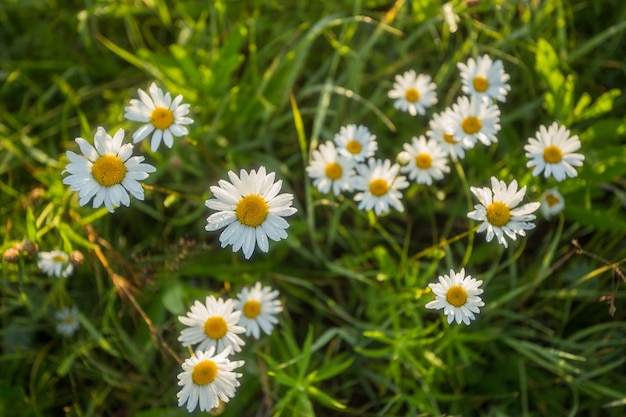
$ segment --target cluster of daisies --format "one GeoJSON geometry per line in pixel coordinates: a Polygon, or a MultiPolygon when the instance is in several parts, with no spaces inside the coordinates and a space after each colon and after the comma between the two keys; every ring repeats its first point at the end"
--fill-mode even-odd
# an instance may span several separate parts
{"type": "MultiPolygon", "coordinates": [[[[394,162],[375,158],[375,153],[378,148],[376,137],[366,126],[352,124],[341,127],[334,140],[323,143],[313,150],[306,170],[314,186],[322,193],[351,193],[359,208],[380,215],[389,211],[391,207],[403,212],[402,191],[410,186],[410,181],[426,186],[443,179],[450,171],[449,162],[463,159],[466,153],[478,144],[489,146],[497,143],[500,129],[500,111],[497,102],[505,102],[510,89],[509,78],[500,60],[492,60],[487,54],[477,58],[469,58],[466,63],[458,63],[463,94],[452,105],[441,112],[433,114],[425,135],[413,137],[409,143],[404,143],[394,162]]],[[[532,202],[520,205],[526,196],[526,185],[520,188],[516,179],[508,183],[492,176],[491,187],[469,187],[479,202],[466,217],[481,223],[476,233],[486,232],[486,242],[496,239],[504,247],[508,247],[508,239],[515,240],[534,227],[535,213],[540,207],[547,219],[563,210],[564,201],[557,188],[548,189],[543,194],[540,202],[532,202]]],[[[533,176],[553,177],[557,182],[577,176],[576,168],[583,164],[584,156],[576,152],[582,146],[577,136],[571,136],[567,128],[555,122],[548,127],[542,125],[524,147],[533,176]]],[[[483,303],[480,298],[482,281],[476,280],[462,270],[439,277],[439,283],[429,284],[437,299],[427,304],[426,308],[443,309],[448,321],[468,324],[483,303]]],[[[394,100],[394,108],[414,116],[423,116],[429,108],[437,103],[436,86],[429,75],[410,70],[396,76],[389,98],[394,100]]]]}
{"type": "Polygon", "coordinates": [[[230,360],[230,355],[241,352],[245,342],[240,335],[259,339],[263,333],[269,335],[278,321],[276,315],[283,310],[278,291],[257,282],[254,286],[242,289],[235,300],[207,296],[204,303],[196,300],[185,316],[180,316],[179,321],[185,326],[178,339],[183,346],[195,347],[195,354],[183,362],[181,372],[178,376],[178,385],[182,387],[177,395],[180,408],[186,405],[187,411],[192,412],[198,407],[202,412],[217,409],[234,397],[242,374],[233,370],[244,366],[244,360],[230,360]]]}

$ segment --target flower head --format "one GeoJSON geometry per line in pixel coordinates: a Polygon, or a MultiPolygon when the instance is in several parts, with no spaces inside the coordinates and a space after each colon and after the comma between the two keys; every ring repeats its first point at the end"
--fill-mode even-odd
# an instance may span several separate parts
{"type": "Polygon", "coordinates": [[[482,222],[476,233],[487,231],[486,241],[491,241],[495,235],[499,243],[507,248],[508,244],[504,234],[512,240],[516,240],[516,235],[525,236],[525,230],[532,230],[535,226],[531,221],[535,219],[535,215],[531,214],[539,208],[540,202],[528,203],[518,208],[519,204],[525,196],[526,186],[522,187],[518,192],[518,184],[516,180],[512,181],[508,188],[505,182],[491,177],[492,188],[485,188],[470,187],[471,192],[477,197],[481,204],[475,205],[475,210],[468,213],[469,218],[482,222]]]}
{"type": "Polygon", "coordinates": [[[199,405],[200,411],[209,411],[220,406],[220,401],[227,402],[236,395],[236,389],[240,384],[238,379],[243,374],[232,371],[244,365],[244,361],[232,361],[227,358],[231,351],[229,347],[215,355],[215,348],[211,347],[206,351],[197,350],[194,357],[186,359],[182,365],[183,370],[178,376],[178,385],[183,387],[177,394],[179,408],[185,405],[187,409],[191,414],[199,405]]]}
{"type": "Polygon", "coordinates": [[[66,278],[72,274],[74,270],[74,265],[70,262],[69,255],[63,251],[55,250],[47,252],[43,251],[38,252],[38,260],[37,264],[40,269],[49,276],[54,276],[58,278],[66,278]]]}
{"type": "Polygon", "coordinates": [[[376,216],[389,211],[390,205],[396,208],[398,211],[403,212],[404,208],[401,201],[402,195],[401,190],[407,188],[409,184],[405,176],[398,176],[400,168],[398,164],[391,164],[390,160],[377,160],[371,157],[367,164],[363,164],[357,165],[357,171],[358,175],[355,179],[355,189],[361,191],[354,196],[354,200],[359,202],[359,209],[368,210],[374,209],[376,216]]]}
{"type": "Polygon", "coordinates": [[[186,115],[189,113],[189,104],[181,104],[184,96],[178,95],[172,100],[171,96],[169,92],[165,93],[153,82],[149,88],[149,94],[141,89],[137,89],[140,99],[130,99],[130,106],[125,107],[125,118],[129,120],[146,123],[133,134],[133,144],[142,140],[152,133],[151,145],[151,149],[154,153],[158,148],[162,140],[167,147],[171,148],[173,144],[173,137],[180,137],[189,133],[185,125],[193,123],[193,120],[186,115]]]}
{"type": "Polygon", "coordinates": [[[480,312],[479,308],[485,305],[479,296],[483,291],[480,287],[483,281],[474,279],[469,275],[465,276],[465,271],[462,269],[457,273],[450,269],[450,275],[439,276],[439,283],[432,283],[428,285],[436,296],[435,300],[431,301],[425,305],[426,308],[435,309],[443,309],[449,323],[455,320],[458,325],[462,322],[469,326],[471,320],[475,319],[474,313],[478,314],[480,312]]]}
{"type": "Polygon", "coordinates": [[[63,179],[63,183],[70,186],[70,190],[79,192],[80,206],[84,205],[93,198],[93,207],[98,209],[103,203],[110,213],[121,204],[129,207],[130,203],[129,193],[139,200],[144,200],[144,192],[139,182],[147,178],[148,174],[156,171],[154,166],[144,163],[144,156],[132,156],[133,144],[122,144],[125,132],[120,128],[112,138],[102,127],[98,127],[94,139],[95,148],[84,139],[79,137],[75,139],[78,144],[83,155],[78,155],[71,151],[66,151],[70,162],[64,171],[71,174],[63,179]]]}
{"type": "Polygon", "coordinates": [[[534,167],[531,175],[536,176],[543,171],[546,178],[552,175],[557,181],[561,181],[568,177],[572,178],[577,176],[577,172],[574,167],[582,165],[585,158],[584,155],[574,152],[580,149],[581,145],[580,141],[576,135],[570,137],[570,131],[563,126],[560,126],[555,122],[548,128],[542,125],[536,134],[536,138],[529,138],[529,143],[523,148],[527,151],[526,157],[530,159],[527,163],[527,167],[534,167]]]}
{"type": "Polygon", "coordinates": [[[211,296],[207,296],[204,304],[199,301],[195,301],[186,316],[178,316],[180,322],[189,327],[182,330],[178,339],[184,346],[197,345],[196,350],[206,350],[209,348],[214,347],[218,353],[229,347],[236,352],[241,351],[241,347],[246,343],[237,335],[245,332],[245,328],[237,325],[240,318],[240,312],[234,310],[234,304],[232,299],[225,300],[211,296]]]}
{"type": "Polygon", "coordinates": [[[493,143],[497,143],[497,139],[496,135],[500,128],[499,120],[500,116],[500,111],[497,106],[479,98],[474,96],[470,98],[461,95],[452,106],[452,110],[449,114],[455,129],[454,138],[458,141],[465,141],[465,148],[472,148],[475,144],[477,140],[488,146],[493,143]]]}
{"type": "Polygon", "coordinates": [[[463,159],[465,155],[465,149],[469,149],[473,147],[473,143],[470,141],[465,141],[458,137],[456,132],[454,120],[450,116],[452,110],[449,108],[443,112],[434,114],[432,118],[429,122],[430,129],[425,133],[429,138],[437,141],[440,147],[454,160],[459,159],[463,159]]]}
{"type": "Polygon", "coordinates": [[[362,125],[349,124],[341,127],[339,133],[335,134],[334,140],[337,146],[337,150],[340,155],[358,162],[363,161],[369,157],[373,156],[378,147],[376,136],[372,134],[366,126],[362,125]]]}
{"type": "Polygon", "coordinates": [[[541,202],[540,210],[546,219],[549,219],[554,216],[561,212],[564,208],[564,198],[559,192],[557,188],[552,188],[547,190],[542,193],[540,202],[541,202]]]}
{"type": "Polygon", "coordinates": [[[450,172],[447,155],[434,139],[428,140],[423,136],[412,138],[412,144],[405,143],[403,147],[410,156],[409,164],[401,168],[401,172],[408,173],[409,179],[414,180],[419,184],[431,185],[433,179],[438,180],[442,179],[445,173],[450,172]]]}
{"type": "Polygon", "coordinates": [[[59,310],[55,312],[54,316],[57,323],[56,326],[56,332],[64,336],[70,336],[74,334],[80,327],[80,323],[78,319],[78,309],[74,306],[70,307],[64,307],[59,310]]]}
{"type": "Polygon", "coordinates": [[[321,193],[327,193],[332,189],[334,194],[338,195],[343,191],[352,191],[353,188],[352,183],[355,172],[354,168],[356,164],[355,160],[339,154],[338,153],[333,142],[328,141],[324,144],[321,144],[318,149],[313,151],[311,160],[306,169],[309,176],[313,179],[313,183],[321,193]]]}
{"type": "Polygon", "coordinates": [[[256,245],[264,252],[268,252],[269,248],[268,238],[275,241],[287,238],[286,229],[290,226],[283,217],[294,215],[297,210],[292,205],[293,195],[288,193],[278,194],[282,185],[282,180],[274,182],[275,173],[266,174],[265,167],[260,167],[257,171],[253,170],[249,173],[242,169],[239,176],[230,170],[228,174],[231,182],[220,180],[219,185],[209,187],[216,198],[207,200],[205,205],[211,209],[219,211],[207,217],[206,231],[214,231],[225,227],[219,238],[222,248],[232,244],[233,253],[242,249],[246,259],[250,258],[256,245]]]}
{"type": "Polygon", "coordinates": [[[424,74],[417,75],[414,70],[410,70],[401,75],[396,75],[392,90],[388,92],[388,97],[395,100],[394,104],[394,108],[407,112],[414,117],[418,114],[424,115],[427,108],[437,103],[436,91],[436,84],[432,82],[432,78],[428,75],[424,74]]]}
{"type": "Polygon", "coordinates": [[[510,85],[506,82],[511,78],[504,70],[503,65],[501,60],[493,61],[487,54],[474,60],[473,58],[469,58],[467,63],[457,63],[457,66],[460,71],[462,82],[462,90],[465,94],[482,98],[491,98],[502,102],[506,101],[506,96],[510,90],[510,85]]]}
{"type": "Polygon", "coordinates": [[[277,299],[279,292],[268,286],[264,286],[258,281],[253,288],[247,287],[242,289],[235,304],[235,310],[242,312],[238,323],[245,328],[247,336],[251,335],[255,338],[259,340],[261,331],[268,335],[271,335],[274,325],[279,322],[275,316],[283,310],[281,302],[277,299]]]}

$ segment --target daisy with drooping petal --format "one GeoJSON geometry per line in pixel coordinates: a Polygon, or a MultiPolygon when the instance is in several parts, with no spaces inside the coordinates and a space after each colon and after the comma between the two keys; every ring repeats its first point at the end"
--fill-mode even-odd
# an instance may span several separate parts
{"type": "Polygon", "coordinates": [[[452,121],[455,131],[454,138],[460,141],[464,141],[465,148],[472,148],[475,144],[477,140],[488,146],[493,143],[497,143],[497,139],[496,135],[500,128],[500,111],[497,106],[479,98],[474,96],[470,98],[462,96],[457,99],[457,102],[452,105],[452,109],[449,115],[452,121]]]}
{"type": "Polygon", "coordinates": [[[178,339],[183,346],[198,345],[195,349],[203,351],[208,349],[214,347],[218,353],[230,346],[236,352],[241,351],[241,347],[246,343],[237,335],[245,332],[245,328],[237,325],[241,313],[238,311],[234,311],[234,304],[232,299],[225,300],[211,296],[207,296],[204,304],[199,301],[195,301],[186,316],[178,316],[180,322],[189,327],[182,330],[178,339]]]}
{"type": "Polygon", "coordinates": [[[152,133],[151,144],[152,153],[156,151],[162,142],[170,149],[173,144],[173,137],[179,137],[189,134],[188,129],[184,126],[193,123],[193,120],[186,115],[189,113],[189,104],[181,104],[184,96],[178,95],[172,100],[171,96],[169,92],[165,93],[153,82],[149,87],[149,94],[141,89],[137,89],[140,99],[130,99],[130,106],[125,107],[125,113],[124,117],[129,120],[146,123],[133,133],[133,144],[141,141],[152,133]]]}
{"type": "Polygon", "coordinates": [[[378,144],[375,137],[366,126],[362,125],[351,124],[341,127],[339,133],[335,134],[334,140],[337,147],[338,153],[359,163],[372,156],[378,148],[378,144]]]}
{"type": "Polygon", "coordinates": [[[457,274],[451,269],[449,275],[439,276],[439,283],[432,283],[428,285],[436,296],[435,300],[431,301],[425,305],[426,308],[435,309],[443,309],[449,323],[455,320],[458,325],[462,323],[469,325],[471,320],[475,319],[475,314],[480,312],[479,307],[484,306],[484,301],[478,296],[484,292],[480,287],[483,281],[474,279],[469,275],[466,276],[463,268],[457,274]]]}
{"type": "Polygon", "coordinates": [[[531,214],[539,208],[540,202],[528,203],[518,208],[517,207],[524,197],[526,190],[526,185],[518,191],[518,184],[516,180],[512,181],[508,188],[505,182],[491,177],[492,188],[485,187],[481,188],[469,187],[473,194],[477,197],[481,204],[475,205],[475,210],[468,213],[468,217],[474,220],[483,222],[478,229],[477,233],[487,231],[486,239],[488,243],[495,236],[500,244],[508,248],[508,244],[505,235],[512,240],[516,240],[516,235],[525,236],[525,230],[533,229],[535,225],[530,221],[535,220],[535,215],[531,214]]]}
{"type": "Polygon", "coordinates": [[[464,141],[457,137],[453,119],[450,116],[451,109],[449,108],[443,112],[434,114],[432,119],[429,122],[430,129],[425,133],[429,138],[436,140],[442,149],[450,156],[452,160],[463,159],[465,155],[465,150],[473,147],[472,141],[464,141]]]}
{"type": "Polygon", "coordinates": [[[503,65],[501,60],[493,61],[487,54],[474,60],[473,58],[469,58],[467,63],[457,63],[457,67],[460,71],[460,75],[462,80],[462,90],[465,94],[482,98],[491,98],[502,102],[506,102],[506,96],[510,90],[510,85],[507,83],[510,77],[504,70],[503,65]]]}
{"type": "Polygon", "coordinates": [[[583,154],[573,153],[581,148],[581,143],[577,135],[570,137],[570,131],[563,126],[560,126],[555,122],[548,128],[542,125],[536,134],[536,138],[529,138],[529,143],[523,148],[527,151],[526,157],[530,159],[527,163],[527,167],[534,167],[531,175],[536,176],[543,171],[546,178],[551,175],[559,182],[568,177],[572,178],[578,176],[575,166],[582,166],[585,158],[583,154]]]}
{"type": "Polygon", "coordinates": [[[231,181],[219,180],[219,186],[209,187],[216,198],[207,200],[205,204],[208,208],[219,211],[208,217],[206,231],[214,231],[225,227],[219,238],[222,248],[232,244],[233,253],[243,249],[245,258],[249,259],[257,245],[264,252],[268,252],[269,248],[268,238],[277,241],[288,238],[285,230],[290,226],[283,217],[290,216],[298,211],[292,205],[293,195],[288,193],[278,194],[282,185],[282,179],[274,183],[275,173],[266,174],[265,167],[261,166],[257,171],[253,170],[249,173],[242,169],[239,176],[230,170],[228,174],[231,181]]]}
{"type": "Polygon", "coordinates": [[[59,310],[55,312],[54,316],[57,323],[56,326],[56,332],[64,336],[70,336],[74,334],[80,327],[80,323],[78,319],[78,309],[74,306],[70,307],[64,307],[59,310]]]}
{"type": "Polygon", "coordinates": [[[401,201],[402,195],[401,190],[407,188],[409,184],[405,177],[398,175],[400,168],[398,164],[391,164],[390,160],[377,160],[371,157],[367,164],[361,164],[357,165],[357,175],[355,179],[355,189],[361,191],[354,196],[354,200],[359,202],[358,209],[369,210],[374,209],[376,216],[389,211],[390,204],[399,211],[403,213],[404,209],[401,201]]]}
{"type": "Polygon", "coordinates": [[[564,198],[559,192],[557,188],[551,188],[551,189],[544,191],[541,196],[541,204],[540,209],[545,218],[548,219],[560,213],[564,208],[564,198]]]}
{"type": "Polygon", "coordinates": [[[178,385],[183,387],[177,394],[178,406],[183,407],[186,403],[186,409],[191,413],[198,407],[203,411],[210,411],[220,406],[221,402],[225,403],[235,396],[236,389],[240,384],[239,379],[243,374],[232,371],[244,365],[244,361],[231,361],[228,357],[232,349],[228,347],[216,355],[214,347],[210,347],[207,351],[196,351],[195,355],[185,360],[182,366],[183,371],[178,376],[178,385]]]}
{"type": "Polygon", "coordinates": [[[401,172],[408,173],[409,179],[414,180],[419,184],[431,185],[433,179],[438,180],[442,179],[445,173],[450,172],[447,155],[439,146],[435,140],[428,140],[423,136],[412,138],[412,144],[405,143],[403,146],[410,156],[409,164],[401,168],[401,172]]]}
{"type": "Polygon", "coordinates": [[[313,185],[317,187],[320,192],[327,193],[332,189],[334,194],[338,195],[343,191],[351,192],[353,188],[352,183],[355,173],[354,168],[356,164],[355,160],[339,154],[338,153],[333,142],[328,141],[324,144],[321,144],[318,149],[313,151],[311,160],[306,169],[309,177],[313,179],[313,185]]]}
{"type": "Polygon", "coordinates": [[[38,253],[38,260],[37,264],[40,269],[49,276],[54,276],[58,278],[66,278],[73,273],[74,267],[70,260],[69,255],[63,251],[54,250],[47,252],[43,251],[38,253]]]}
{"type": "Polygon", "coordinates": [[[281,302],[277,299],[279,292],[268,286],[264,286],[258,281],[253,288],[243,288],[239,294],[238,298],[235,302],[235,310],[241,312],[240,320],[238,324],[242,326],[246,329],[246,335],[259,339],[261,331],[267,335],[271,335],[274,325],[279,322],[275,315],[279,313],[283,310],[281,302]]]}
{"type": "Polygon", "coordinates": [[[392,90],[388,92],[388,97],[395,100],[394,104],[394,108],[406,112],[415,117],[417,114],[424,115],[427,108],[437,103],[436,91],[436,84],[432,82],[432,78],[428,75],[424,74],[417,75],[414,70],[410,70],[401,75],[396,75],[392,90]]]}
{"type": "Polygon", "coordinates": [[[109,212],[114,212],[115,208],[121,205],[130,206],[130,200],[129,193],[139,200],[144,200],[144,191],[139,182],[147,178],[148,174],[156,171],[154,166],[144,163],[144,156],[132,156],[133,144],[122,144],[125,132],[120,128],[112,138],[102,127],[98,127],[94,139],[95,148],[84,139],[79,137],[75,139],[79,146],[84,156],[78,155],[71,151],[66,152],[70,162],[63,172],[71,174],[62,180],[64,184],[69,185],[71,190],[79,192],[80,206],[84,205],[93,198],[93,207],[98,209],[103,203],[109,212]]]}

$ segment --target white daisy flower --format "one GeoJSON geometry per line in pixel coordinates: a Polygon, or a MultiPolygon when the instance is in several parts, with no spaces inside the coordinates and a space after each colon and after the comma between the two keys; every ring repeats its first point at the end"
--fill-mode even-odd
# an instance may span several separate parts
{"type": "Polygon", "coordinates": [[[484,301],[478,296],[484,292],[480,287],[483,281],[474,279],[469,275],[465,276],[465,272],[463,268],[457,273],[450,269],[450,275],[439,276],[439,283],[428,284],[437,298],[424,306],[431,309],[443,309],[449,323],[455,320],[458,325],[462,323],[469,325],[471,320],[475,319],[474,313],[478,314],[480,312],[479,307],[484,306],[484,301]]]}
{"type": "Polygon", "coordinates": [[[464,158],[466,149],[471,149],[474,145],[469,141],[464,141],[457,137],[454,121],[450,116],[451,109],[449,108],[443,112],[434,114],[432,119],[429,122],[430,129],[425,133],[429,138],[437,141],[442,149],[454,160],[460,159],[464,158]]]}
{"type": "Polygon", "coordinates": [[[457,67],[460,71],[460,75],[462,80],[462,90],[465,94],[482,98],[491,98],[502,102],[506,102],[506,96],[511,88],[507,83],[510,77],[504,70],[501,59],[494,62],[487,54],[474,60],[473,58],[469,58],[467,63],[457,63],[457,67]]]}
{"type": "Polygon", "coordinates": [[[570,131],[563,126],[560,126],[555,122],[548,128],[542,125],[536,134],[536,138],[529,138],[529,143],[523,148],[527,151],[526,157],[530,159],[527,163],[527,167],[534,167],[531,175],[536,176],[543,171],[546,178],[551,175],[559,182],[568,177],[572,178],[577,176],[577,172],[574,166],[582,166],[585,156],[574,152],[580,149],[581,145],[579,138],[575,135],[570,138],[570,131]]]}
{"type": "Polygon", "coordinates": [[[481,204],[475,205],[475,210],[468,213],[469,218],[482,222],[476,233],[487,231],[486,239],[488,243],[495,236],[501,245],[509,247],[504,235],[508,236],[511,240],[516,240],[516,235],[525,236],[525,230],[533,229],[535,225],[530,221],[535,220],[535,215],[531,214],[539,208],[540,202],[528,203],[520,207],[516,208],[525,196],[526,186],[522,187],[518,192],[518,182],[514,179],[507,188],[505,182],[491,177],[492,188],[484,187],[485,188],[469,187],[473,194],[477,197],[481,204]]]}
{"type": "Polygon", "coordinates": [[[403,146],[404,150],[410,155],[409,164],[401,168],[401,172],[408,173],[409,179],[414,180],[419,184],[431,185],[433,179],[440,180],[444,177],[444,174],[450,172],[448,165],[448,160],[446,152],[441,148],[435,140],[428,140],[423,136],[412,138],[412,144],[405,143],[403,146]]]}
{"type": "Polygon", "coordinates": [[[239,177],[230,170],[228,174],[231,181],[219,180],[219,186],[211,186],[210,189],[217,198],[207,200],[205,204],[208,208],[219,211],[208,217],[206,231],[214,231],[225,227],[219,238],[222,248],[232,244],[233,253],[242,249],[246,259],[250,258],[256,245],[264,252],[268,252],[269,248],[268,238],[275,241],[288,238],[285,230],[290,226],[283,217],[291,216],[298,210],[292,206],[293,195],[288,193],[278,194],[282,185],[281,179],[274,183],[275,173],[266,174],[265,167],[260,167],[257,171],[253,170],[249,173],[242,169],[239,177]]]}
{"type": "Polygon", "coordinates": [[[454,136],[457,141],[464,141],[465,148],[472,148],[475,144],[477,140],[488,146],[493,143],[497,143],[497,139],[496,135],[500,128],[500,111],[497,106],[477,97],[472,97],[460,96],[452,106],[452,110],[449,114],[455,130],[454,136]]]}
{"type": "Polygon", "coordinates": [[[240,320],[238,324],[242,326],[246,329],[246,336],[252,335],[256,340],[260,338],[261,331],[267,335],[271,335],[274,325],[279,322],[275,315],[279,313],[283,310],[280,300],[276,300],[280,293],[268,286],[264,286],[258,281],[253,288],[243,288],[236,298],[238,298],[235,302],[235,310],[241,312],[240,320]]]}
{"type": "Polygon", "coordinates": [[[37,264],[40,269],[49,276],[54,276],[58,278],[66,278],[72,274],[74,270],[74,266],[70,261],[69,255],[63,251],[55,250],[47,252],[43,251],[38,253],[38,260],[37,264]]]}
{"type": "Polygon", "coordinates": [[[182,407],[186,404],[187,411],[191,413],[198,407],[203,411],[210,411],[219,407],[223,401],[225,403],[235,396],[236,389],[240,384],[239,379],[243,374],[232,371],[244,365],[244,361],[231,361],[228,357],[232,349],[228,347],[218,354],[214,355],[215,347],[211,347],[206,351],[196,351],[195,355],[185,360],[182,366],[183,371],[178,376],[178,385],[183,387],[177,394],[178,406],[182,407]]]}
{"type": "Polygon", "coordinates": [[[207,296],[204,304],[199,301],[195,301],[186,316],[179,316],[178,318],[181,323],[189,327],[182,330],[178,339],[184,346],[199,345],[194,349],[204,351],[214,346],[218,353],[230,346],[236,352],[241,352],[241,347],[246,343],[237,335],[245,332],[245,328],[237,325],[241,314],[239,311],[234,311],[234,304],[232,299],[225,300],[211,296],[207,296]]]}
{"type": "Polygon", "coordinates": [[[154,166],[144,163],[144,156],[137,156],[131,157],[133,150],[133,144],[122,144],[125,132],[120,128],[112,138],[102,127],[98,127],[94,139],[95,148],[84,139],[79,137],[75,139],[79,146],[83,156],[78,155],[71,151],[65,152],[70,162],[63,172],[67,172],[71,175],[64,178],[62,182],[70,186],[70,190],[79,192],[80,206],[84,205],[93,198],[93,207],[98,209],[103,203],[110,213],[122,204],[129,207],[130,202],[129,193],[139,200],[144,200],[144,191],[139,182],[147,178],[148,174],[156,171],[154,166]]]}
{"type": "Polygon", "coordinates": [[[350,124],[351,125],[342,126],[339,133],[335,134],[334,140],[337,146],[338,153],[359,163],[372,156],[378,148],[378,144],[375,137],[366,126],[362,125],[350,124]]]}
{"type": "Polygon", "coordinates": [[[544,217],[548,219],[560,213],[564,208],[564,198],[559,192],[557,188],[551,188],[551,189],[544,191],[541,196],[540,202],[541,204],[540,209],[544,217]]]}
{"type": "Polygon", "coordinates": [[[55,312],[54,316],[57,323],[56,326],[56,332],[64,336],[70,336],[74,334],[80,327],[80,323],[78,319],[78,309],[74,306],[70,307],[64,307],[59,310],[55,312]]]}
{"type": "Polygon", "coordinates": [[[169,92],[165,93],[153,82],[149,88],[149,94],[141,89],[137,89],[140,99],[130,99],[130,106],[125,107],[125,113],[124,117],[129,120],[146,123],[133,133],[133,144],[142,140],[152,133],[151,144],[151,149],[154,153],[161,144],[161,140],[170,149],[173,144],[173,137],[179,137],[189,134],[188,129],[184,126],[193,123],[193,120],[186,115],[189,113],[189,104],[181,104],[184,96],[178,95],[172,100],[171,96],[169,92]]]}
{"type": "Polygon", "coordinates": [[[405,176],[398,176],[400,168],[398,164],[391,164],[390,160],[377,160],[371,157],[367,164],[361,164],[357,165],[357,175],[355,179],[355,189],[361,191],[354,196],[355,201],[360,202],[358,208],[368,211],[374,209],[376,216],[389,211],[390,205],[396,208],[398,211],[403,212],[404,208],[401,201],[402,195],[401,190],[407,188],[409,184],[405,176]]]}
{"type": "Polygon", "coordinates": [[[332,189],[334,194],[338,195],[343,191],[351,192],[353,188],[352,183],[355,173],[354,169],[356,164],[355,160],[338,154],[333,142],[328,141],[324,144],[321,144],[318,149],[313,151],[311,160],[306,169],[309,177],[313,179],[313,185],[317,187],[320,192],[327,193],[332,189]]]}
{"type": "Polygon", "coordinates": [[[432,82],[432,78],[428,75],[424,74],[417,75],[414,70],[410,70],[401,75],[396,75],[392,90],[388,92],[388,97],[395,100],[394,104],[394,108],[407,112],[414,117],[418,114],[424,115],[427,108],[437,103],[436,91],[436,84],[432,82]]]}

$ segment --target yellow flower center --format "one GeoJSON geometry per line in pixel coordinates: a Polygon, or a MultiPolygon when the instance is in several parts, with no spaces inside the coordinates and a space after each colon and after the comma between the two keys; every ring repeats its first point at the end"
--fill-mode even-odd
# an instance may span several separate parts
{"type": "Polygon", "coordinates": [[[427,169],[431,167],[432,165],[432,158],[429,154],[425,153],[419,153],[415,158],[415,162],[418,168],[423,169],[427,169]]]}
{"type": "Polygon", "coordinates": [[[265,220],[269,212],[269,208],[267,203],[263,197],[255,194],[251,194],[246,196],[245,196],[238,202],[235,210],[237,219],[244,225],[252,227],[256,227],[262,224],[265,220]]]}
{"type": "Polygon", "coordinates": [[[52,257],[52,261],[56,263],[61,263],[66,261],[66,257],[64,255],[60,254],[52,257]]]}
{"type": "Polygon", "coordinates": [[[91,173],[96,182],[105,187],[109,187],[122,182],[126,175],[127,169],[123,161],[119,157],[112,155],[104,155],[100,157],[93,163],[91,173]]]}
{"type": "Polygon", "coordinates": [[[210,383],[214,381],[217,376],[218,372],[218,367],[216,363],[210,360],[203,360],[195,365],[192,374],[192,381],[197,385],[205,385],[210,383]]]}
{"type": "Polygon", "coordinates": [[[407,88],[405,92],[405,98],[408,102],[413,103],[417,102],[419,100],[420,96],[419,92],[414,88],[407,88]]]}
{"type": "Polygon", "coordinates": [[[463,306],[466,302],[468,297],[467,292],[464,288],[458,285],[456,285],[449,288],[446,294],[446,298],[447,302],[455,307],[459,307],[463,306]]]}
{"type": "Polygon", "coordinates": [[[174,122],[174,116],[173,112],[169,109],[161,107],[156,107],[152,112],[150,116],[150,120],[154,127],[160,130],[165,130],[171,126],[174,122]]]}
{"type": "Polygon", "coordinates": [[[350,140],[346,145],[346,149],[352,154],[358,154],[362,151],[362,147],[361,143],[355,140],[350,140]]]}
{"type": "Polygon", "coordinates": [[[67,316],[64,320],[64,322],[68,325],[72,325],[74,322],[74,317],[70,316],[67,316]]]}
{"type": "Polygon", "coordinates": [[[473,79],[473,86],[475,90],[476,91],[481,93],[486,91],[489,87],[489,83],[487,79],[483,77],[478,76],[473,79]]]}
{"type": "Polygon", "coordinates": [[[369,186],[369,190],[372,195],[379,197],[385,195],[389,190],[389,185],[387,181],[383,179],[375,179],[370,182],[369,186]]]}
{"type": "Polygon", "coordinates": [[[256,318],[260,313],[261,311],[261,304],[259,301],[255,300],[249,300],[244,304],[243,309],[243,313],[245,317],[252,319],[256,318]]]}
{"type": "Polygon", "coordinates": [[[335,162],[332,162],[327,164],[325,171],[326,176],[332,180],[336,180],[342,177],[342,168],[339,164],[335,162]]]}
{"type": "Polygon", "coordinates": [[[551,207],[554,206],[560,202],[560,199],[557,197],[551,194],[546,194],[545,198],[546,202],[550,208],[551,207]]]}
{"type": "Polygon", "coordinates": [[[205,321],[204,328],[205,333],[208,337],[212,339],[217,340],[223,337],[227,332],[228,326],[224,318],[220,316],[212,316],[205,321]]]}
{"type": "Polygon", "coordinates": [[[444,141],[450,144],[456,144],[457,142],[454,138],[454,134],[444,134],[443,137],[444,141]]]}
{"type": "Polygon", "coordinates": [[[482,128],[482,124],[481,120],[473,116],[468,116],[462,121],[461,125],[465,133],[472,134],[479,132],[482,128]]]}
{"type": "Polygon", "coordinates": [[[552,164],[557,163],[561,161],[563,155],[561,150],[559,147],[552,145],[548,145],[544,150],[543,156],[545,161],[552,164]]]}
{"type": "Polygon", "coordinates": [[[486,209],[486,215],[488,222],[494,226],[499,227],[506,225],[509,221],[511,216],[511,212],[508,206],[501,202],[492,202],[486,209]]]}

